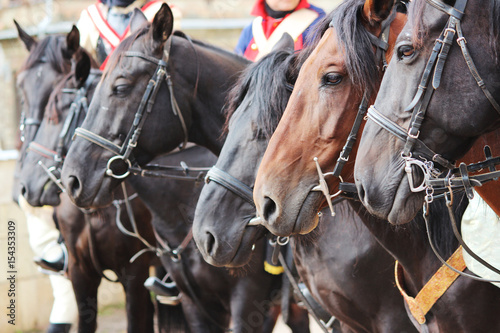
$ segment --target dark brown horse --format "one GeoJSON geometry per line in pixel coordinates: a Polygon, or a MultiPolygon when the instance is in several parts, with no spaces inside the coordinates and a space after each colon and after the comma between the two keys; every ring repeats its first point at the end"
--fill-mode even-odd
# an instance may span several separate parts
{"type": "MultiPolygon", "coordinates": [[[[150,252],[131,263],[128,260],[145,247],[143,243],[122,233],[114,222],[118,218],[128,230],[133,230],[123,202],[119,204],[121,213],[114,206],[86,213],[74,205],[65,194],[59,195],[60,189],[54,182],[75,128],[85,117],[85,105],[92,97],[101,74],[91,69],[92,63],[90,57],[85,53],[81,53],[75,63],[74,70],[61,80],[50,96],[44,118],[34,138],[29,144],[26,156],[22,162],[20,181],[25,197],[32,206],[56,205],[54,217],[68,250],[68,267],[67,275],[73,285],[79,313],[78,332],[92,332],[96,330],[97,316],[97,290],[104,275],[103,270],[110,269],[116,273],[117,279],[123,286],[126,295],[128,327],[128,332],[153,332],[153,316],[154,312],[149,293],[142,284],[149,276],[149,268],[154,257],[150,252]],[[47,171],[52,168],[52,179],[47,171]]],[[[131,202],[137,220],[142,222],[138,225],[139,233],[153,244],[155,240],[150,223],[151,215],[138,198],[131,202]]]]}
{"type": "MultiPolygon", "coordinates": [[[[464,157],[480,135],[498,129],[500,122],[498,100],[500,86],[498,82],[499,71],[498,60],[499,45],[498,34],[500,1],[429,1],[416,1],[412,6],[411,17],[398,40],[397,59],[390,65],[376,101],[369,113],[371,120],[367,122],[360,145],[360,152],[357,156],[355,173],[357,186],[362,200],[370,212],[395,224],[405,223],[412,219],[424,203],[425,191],[422,185],[423,173],[432,171],[447,172],[447,165],[442,160],[454,161],[463,157],[467,162],[478,162],[464,157]],[[416,138],[397,137],[390,128],[399,128],[416,138]],[[453,7],[462,14],[452,18],[447,14],[453,7]],[[433,166],[421,166],[424,160],[433,161],[433,166]],[[424,151],[422,142],[430,149],[424,151]],[[440,40],[445,40],[449,44],[444,45],[440,40]]],[[[488,201],[500,212],[497,193],[493,193],[488,201]]],[[[481,155],[482,147],[475,146],[474,150],[481,155]]],[[[493,146],[499,141],[494,139],[488,143],[493,146]]]]}
{"type": "MultiPolygon", "coordinates": [[[[318,155],[321,169],[332,170],[350,132],[351,123],[345,127],[344,120],[355,117],[364,89],[355,93],[359,88],[354,82],[372,82],[371,71],[362,68],[370,63],[348,50],[358,52],[362,48],[359,39],[339,31],[341,26],[335,20],[332,27],[323,37],[319,45],[302,67],[286,110],[273,136],[260,166],[254,193],[260,216],[272,220],[268,223],[281,235],[306,232],[316,225],[316,214],[322,205],[326,205],[324,198],[311,191],[318,183],[318,177],[313,158],[318,155]],[[284,205],[296,204],[292,211],[285,211],[284,205]],[[339,44],[345,50],[344,54],[339,53],[339,44]],[[351,94],[351,98],[344,97],[351,94]]],[[[471,331],[495,331],[499,329],[500,323],[496,315],[500,290],[488,283],[480,282],[459,276],[448,290],[440,297],[425,316],[426,322],[414,324],[422,331],[444,332],[471,331]]],[[[419,216],[406,226],[395,227],[369,216],[360,204],[351,203],[375,237],[403,266],[406,291],[410,296],[416,296],[441,265],[430,247],[423,218],[419,216]]],[[[447,211],[442,200],[436,200],[431,207],[430,237],[444,258],[448,258],[457,248],[458,243],[454,238],[447,211]]],[[[456,219],[460,219],[465,203],[461,197],[455,197],[456,219]]],[[[353,166],[352,162],[345,165],[342,175],[345,180],[352,179],[353,166]]],[[[327,179],[331,190],[340,181],[332,177],[327,179]]],[[[361,11],[362,1],[355,1],[354,5],[361,11]]],[[[353,2],[345,2],[343,6],[353,5],[353,2]]]]}

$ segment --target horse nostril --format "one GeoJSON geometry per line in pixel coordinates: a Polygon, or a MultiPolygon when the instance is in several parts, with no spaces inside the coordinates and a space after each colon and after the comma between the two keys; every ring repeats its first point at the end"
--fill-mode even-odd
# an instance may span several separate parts
{"type": "Polygon", "coordinates": [[[265,196],[264,198],[263,211],[263,216],[266,221],[270,221],[270,218],[272,218],[272,215],[276,212],[277,208],[276,203],[269,197],[265,196]]]}
{"type": "Polygon", "coordinates": [[[211,233],[208,231],[206,231],[207,236],[205,245],[207,253],[211,256],[212,256],[215,254],[211,252],[215,250],[215,242],[216,242],[215,238],[212,233],[211,233]]]}
{"type": "Polygon", "coordinates": [[[69,179],[68,183],[68,187],[70,194],[73,198],[77,197],[81,186],[80,187],[80,183],[77,177],[73,176],[70,176],[69,179]]]}
{"type": "Polygon", "coordinates": [[[20,192],[21,195],[25,198],[27,198],[27,190],[25,186],[23,185],[21,185],[20,192]]]}
{"type": "Polygon", "coordinates": [[[357,188],[358,196],[361,202],[364,203],[365,193],[364,187],[361,185],[357,186],[357,188]]]}

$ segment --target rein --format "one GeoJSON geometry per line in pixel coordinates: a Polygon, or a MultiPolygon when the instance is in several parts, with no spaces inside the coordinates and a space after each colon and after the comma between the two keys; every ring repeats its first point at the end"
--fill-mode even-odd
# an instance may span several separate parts
{"type": "Polygon", "coordinates": [[[188,139],[188,132],[186,124],[181,111],[175,98],[171,77],[167,70],[170,53],[172,38],[169,38],[163,51],[163,58],[160,59],[137,52],[129,51],[124,52],[122,56],[129,57],[137,57],[146,61],[156,64],[157,68],[149,81],[137,111],[135,115],[133,123],[122,146],[118,145],[99,135],[80,127],[75,130],[75,137],[79,136],[111,152],[116,155],[108,159],[105,175],[118,179],[126,178],[130,173],[130,169],[133,165],[136,171],[140,169],[132,155],[132,151],[137,145],[143,127],[148,115],[151,113],[157,94],[163,81],[166,81],[169,90],[172,112],[179,118],[184,134],[184,140],[180,148],[186,147],[188,139]],[[122,174],[115,174],[112,168],[113,163],[120,160],[128,166],[127,171],[122,174]]]}

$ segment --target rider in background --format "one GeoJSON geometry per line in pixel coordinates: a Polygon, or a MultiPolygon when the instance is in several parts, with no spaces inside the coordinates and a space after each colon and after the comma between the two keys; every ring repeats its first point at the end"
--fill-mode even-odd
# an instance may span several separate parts
{"type": "Polygon", "coordinates": [[[323,17],[326,13],[320,8],[309,4],[308,0],[257,0],[250,14],[256,17],[252,23],[245,27],[241,34],[237,45],[234,52],[250,60],[255,61],[271,51],[272,47],[279,41],[283,33],[286,32],[291,35],[295,42],[295,50],[299,50],[312,39],[311,32],[311,27],[323,17]]]}
{"type": "MultiPolygon", "coordinates": [[[[80,31],[80,42],[81,46],[88,50],[97,62],[101,65],[101,69],[105,68],[107,58],[120,42],[128,36],[129,32],[129,22],[135,8],[141,9],[149,21],[152,21],[155,15],[165,1],[159,0],[99,0],[82,11],[77,27],[80,31]]],[[[174,17],[174,30],[180,28],[181,11],[176,7],[170,4],[174,17]]]]}

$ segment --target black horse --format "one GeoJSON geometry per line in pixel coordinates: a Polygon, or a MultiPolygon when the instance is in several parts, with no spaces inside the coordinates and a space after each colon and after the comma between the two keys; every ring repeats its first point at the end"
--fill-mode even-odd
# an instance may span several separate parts
{"type": "MultiPolygon", "coordinates": [[[[92,212],[85,212],[75,206],[56,184],[58,172],[76,126],[84,119],[86,101],[91,99],[101,75],[96,69],[87,53],[82,52],[76,57],[74,69],[54,89],[49,98],[44,118],[33,140],[28,144],[27,153],[21,164],[20,182],[22,186],[24,196],[32,206],[55,205],[54,217],[68,250],[67,275],[73,285],[79,313],[78,332],[92,332],[96,330],[97,316],[97,291],[102,278],[107,276],[102,271],[109,269],[115,272],[126,293],[128,328],[128,332],[153,332],[153,318],[154,310],[149,293],[143,285],[144,281],[149,277],[149,267],[155,258],[150,252],[130,264],[129,259],[144,248],[143,243],[122,233],[113,222],[118,218],[128,230],[132,230],[130,219],[122,203],[92,212]]],[[[155,241],[150,222],[151,216],[148,210],[138,198],[131,202],[135,215],[135,219],[140,220],[139,233],[151,242],[155,241]]]]}
{"type": "Polygon", "coordinates": [[[99,90],[90,106],[88,114],[69,151],[62,172],[62,180],[72,200],[80,207],[96,207],[109,204],[112,199],[111,192],[120,182],[114,177],[124,175],[132,159],[142,166],[156,156],[170,151],[187,140],[205,147],[217,155],[222,145],[221,129],[225,119],[222,110],[226,93],[235,82],[239,74],[249,62],[231,53],[189,38],[181,33],[172,35],[173,17],[168,5],[164,5],[157,13],[152,24],[148,24],[144,16],[137,11],[131,20],[131,35],[118,46],[109,61],[99,90]],[[133,135],[135,148],[128,144],[133,135]],[[135,123],[136,111],[140,109],[135,123]],[[133,148],[133,157],[128,155],[133,148]]]}
{"type": "Polygon", "coordinates": [[[74,27],[67,35],[50,35],[39,41],[32,37],[14,20],[18,32],[18,36],[30,53],[28,57],[24,62],[19,71],[17,77],[17,87],[21,100],[20,102],[22,107],[20,125],[21,144],[19,157],[16,165],[14,177],[14,185],[12,191],[13,200],[17,202],[22,190],[19,185],[17,178],[27,145],[34,137],[42,121],[46,105],[55,85],[71,70],[72,56],[78,52],[85,52],[80,48],[78,28],[74,27]]]}

